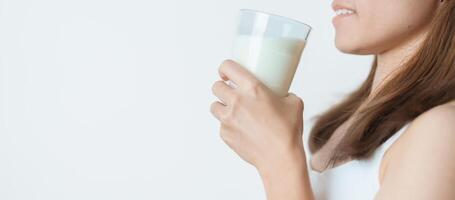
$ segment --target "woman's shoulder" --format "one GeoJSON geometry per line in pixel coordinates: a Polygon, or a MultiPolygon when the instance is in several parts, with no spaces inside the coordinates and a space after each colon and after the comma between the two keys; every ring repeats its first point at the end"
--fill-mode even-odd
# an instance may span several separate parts
{"type": "Polygon", "coordinates": [[[451,101],[451,102],[440,105],[433,108],[423,113],[411,122],[409,128],[405,131],[404,135],[403,140],[407,140],[416,142],[419,141],[436,141],[445,142],[444,138],[445,139],[449,139],[447,137],[455,138],[455,101],[451,101]]]}
{"type": "Polygon", "coordinates": [[[455,144],[455,101],[451,101],[451,102],[436,106],[420,115],[412,121],[400,137],[389,149],[390,154],[417,153],[420,149],[424,150],[429,149],[437,150],[432,148],[442,145],[450,145],[453,147],[455,144]]]}
{"type": "Polygon", "coordinates": [[[392,146],[389,149],[383,160],[380,176],[381,183],[391,181],[387,179],[401,180],[391,185],[407,187],[419,187],[418,180],[426,180],[427,184],[437,183],[450,184],[455,184],[454,180],[446,178],[455,176],[455,139],[455,100],[435,107],[423,113],[411,122],[408,127],[392,146]]]}
{"type": "MultiPolygon", "coordinates": [[[[452,128],[455,126],[455,100],[447,103],[437,106],[423,113],[414,120],[409,128],[409,132],[414,132],[419,133],[425,131],[434,131],[438,130],[444,132],[451,131],[446,128],[452,128]],[[429,129],[431,130],[426,130],[429,129]]],[[[452,129],[452,132],[455,131],[452,129]]]]}
{"type": "Polygon", "coordinates": [[[434,107],[423,113],[413,120],[406,129],[403,133],[401,137],[392,145],[389,151],[395,151],[394,148],[402,147],[401,149],[411,144],[419,144],[424,143],[424,146],[432,145],[436,144],[434,142],[438,143],[455,142],[455,101],[452,101],[447,103],[434,107]],[[452,138],[453,140],[446,140],[452,138]]]}

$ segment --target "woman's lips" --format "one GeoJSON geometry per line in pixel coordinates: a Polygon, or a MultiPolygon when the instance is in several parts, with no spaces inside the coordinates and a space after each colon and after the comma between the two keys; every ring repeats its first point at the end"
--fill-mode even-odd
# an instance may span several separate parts
{"type": "Polygon", "coordinates": [[[340,8],[342,7],[338,6],[335,11],[336,16],[333,17],[332,22],[334,25],[340,22],[337,21],[343,20],[348,18],[353,17],[356,15],[356,11],[354,10],[349,9],[345,8],[340,8]]]}

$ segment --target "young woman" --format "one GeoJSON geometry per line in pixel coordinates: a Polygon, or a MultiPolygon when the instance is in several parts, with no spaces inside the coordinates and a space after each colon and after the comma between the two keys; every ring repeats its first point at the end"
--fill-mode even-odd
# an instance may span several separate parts
{"type": "Polygon", "coordinates": [[[251,74],[233,61],[226,60],[219,69],[221,80],[213,84],[213,93],[221,100],[212,104],[211,111],[221,123],[220,133],[223,140],[242,158],[256,167],[263,181],[268,199],[279,200],[321,200],[325,199],[346,200],[368,199],[385,200],[455,200],[455,0],[335,0],[332,5],[336,13],[345,13],[334,18],[333,23],[336,30],[335,46],[342,52],[354,54],[371,54],[375,56],[371,71],[363,84],[347,98],[318,117],[309,137],[309,149],[313,156],[308,164],[302,139],[304,102],[294,94],[281,98],[274,95],[251,74]],[[310,183],[308,170],[315,170],[321,190],[313,191],[310,183]],[[239,87],[231,88],[226,84],[227,79],[233,81],[239,87]],[[351,12],[339,12],[344,8],[351,12]]]}

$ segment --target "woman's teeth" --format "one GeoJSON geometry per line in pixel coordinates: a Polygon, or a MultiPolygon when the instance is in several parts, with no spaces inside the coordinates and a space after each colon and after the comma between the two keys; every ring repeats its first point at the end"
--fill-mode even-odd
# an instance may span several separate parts
{"type": "Polygon", "coordinates": [[[340,10],[336,10],[335,12],[337,16],[339,15],[354,14],[355,12],[356,11],[345,9],[338,9],[340,10]]]}

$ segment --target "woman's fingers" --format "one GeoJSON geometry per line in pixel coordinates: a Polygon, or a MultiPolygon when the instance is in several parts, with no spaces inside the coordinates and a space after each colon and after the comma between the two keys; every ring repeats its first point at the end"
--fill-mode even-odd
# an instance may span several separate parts
{"type": "Polygon", "coordinates": [[[292,103],[292,105],[295,105],[297,109],[302,110],[304,109],[304,103],[303,99],[298,96],[297,95],[293,93],[289,93],[285,98],[285,100],[286,100],[292,103]]]}
{"type": "Polygon", "coordinates": [[[235,83],[236,86],[241,87],[247,86],[256,83],[257,81],[256,77],[247,70],[235,62],[231,60],[225,60],[221,65],[219,69],[219,73],[220,77],[224,80],[230,80],[235,83]]]}
{"type": "Polygon", "coordinates": [[[212,89],[213,94],[219,98],[225,105],[228,105],[235,94],[234,93],[233,89],[226,84],[225,82],[220,80],[221,81],[217,81],[213,84],[212,89]]]}
{"type": "Polygon", "coordinates": [[[217,118],[220,122],[222,119],[223,114],[226,112],[226,106],[220,102],[216,101],[217,102],[213,102],[210,108],[211,113],[213,114],[215,118],[217,118]]]}

